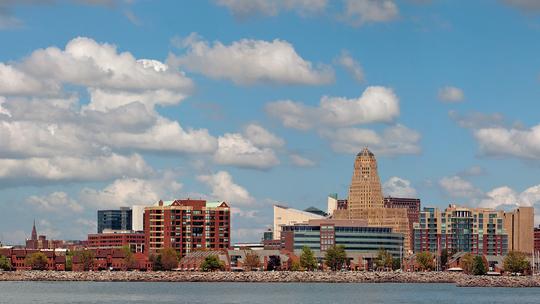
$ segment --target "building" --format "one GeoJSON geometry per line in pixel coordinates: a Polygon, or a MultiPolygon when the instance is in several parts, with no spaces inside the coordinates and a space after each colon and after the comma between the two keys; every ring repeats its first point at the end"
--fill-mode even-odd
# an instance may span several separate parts
{"type": "Polygon", "coordinates": [[[506,255],[509,249],[508,245],[509,241],[508,234],[504,224],[504,211],[499,211],[487,208],[471,208],[461,207],[454,205],[451,205],[442,212],[437,208],[424,208],[420,215],[419,223],[415,223],[414,227],[414,249],[415,253],[426,251],[434,252],[439,254],[444,248],[451,252],[469,252],[479,255],[506,255]]]}
{"type": "Polygon", "coordinates": [[[404,238],[402,234],[393,232],[391,228],[385,227],[369,227],[367,220],[347,220],[323,219],[321,220],[310,220],[305,223],[301,223],[292,225],[282,226],[281,238],[282,248],[299,255],[304,246],[310,247],[318,257],[323,258],[326,250],[334,246],[343,245],[348,255],[353,253],[372,257],[377,254],[379,249],[384,249],[391,253],[394,257],[399,257],[403,252],[404,238]]]}
{"type": "Polygon", "coordinates": [[[87,271],[116,270],[121,270],[123,271],[133,269],[145,271],[149,271],[153,269],[153,264],[145,254],[141,253],[134,253],[133,256],[134,261],[132,265],[128,265],[126,261],[126,253],[123,249],[115,248],[111,248],[107,249],[91,249],[93,260],[89,265],[91,265],[89,269],[85,269],[85,265],[83,260],[80,255],[74,255],[72,259],[72,271],[87,271]]]}
{"type": "Polygon", "coordinates": [[[136,206],[132,206],[132,230],[136,232],[140,232],[144,231],[144,209],[148,206],[138,205],[134,205],[136,206]]]}
{"type": "Polygon", "coordinates": [[[207,257],[212,256],[217,256],[219,260],[223,266],[223,270],[230,271],[230,261],[226,250],[205,250],[201,251],[195,251],[188,253],[180,260],[179,265],[179,269],[183,271],[202,271],[201,266],[207,257]]]}
{"type": "Polygon", "coordinates": [[[45,249],[49,249],[64,248],[64,242],[61,240],[48,240],[46,236],[44,235],[38,235],[35,223],[35,221],[34,221],[31,234],[31,239],[27,239],[25,248],[28,249],[41,250],[45,249]]]}
{"type": "Polygon", "coordinates": [[[42,250],[34,249],[19,248],[7,247],[2,247],[0,250],[0,255],[5,257],[10,261],[11,265],[14,270],[29,270],[32,268],[26,264],[26,258],[30,255],[39,252],[43,253],[47,258],[47,263],[46,270],[51,270],[64,271],[66,266],[66,250],[62,249],[58,249],[54,250],[50,249],[40,249],[42,250]]]}
{"type": "Polygon", "coordinates": [[[302,223],[307,221],[311,219],[324,219],[325,217],[319,214],[300,210],[279,205],[274,205],[273,208],[274,215],[273,222],[273,235],[274,239],[279,240],[282,226],[291,225],[298,223],[302,223]]]}
{"type": "Polygon", "coordinates": [[[534,247],[534,207],[520,207],[510,212],[504,212],[504,227],[508,234],[508,251],[517,251],[532,254],[534,247]]]}
{"type": "Polygon", "coordinates": [[[535,228],[534,229],[534,252],[538,255],[540,255],[540,226],[535,228]]]}
{"type": "Polygon", "coordinates": [[[140,252],[144,252],[145,240],[145,236],[144,232],[117,232],[106,230],[104,230],[104,233],[98,234],[89,234],[88,236],[87,247],[90,249],[98,249],[121,248],[127,245],[131,251],[135,253],[140,252]]]}
{"type": "Polygon", "coordinates": [[[414,243],[414,223],[419,223],[419,216],[421,207],[421,203],[420,199],[416,198],[401,198],[388,196],[383,199],[385,208],[397,208],[406,209],[409,223],[410,241],[411,247],[414,243]]]}
{"type": "Polygon", "coordinates": [[[404,238],[403,245],[406,253],[412,252],[411,233],[407,210],[402,208],[385,208],[380,180],[378,174],[377,162],[373,153],[365,147],[361,152],[357,154],[354,165],[353,175],[351,181],[348,200],[345,202],[337,202],[338,209],[334,210],[332,217],[336,219],[363,219],[367,220],[370,227],[391,227],[393,232],[403,234],[404,238]]]}
{"type": "Polygon", "coordinates": [[[105,229],[120,231],[128,231],[132,230],[132,210],[127,207],[122,207],[117,210],[98,210],[97,215],[97,222],[98,228],[97,232],[102,234],[105,229]]]}
{"type": "Polygon", "coordinates": [[[175,249],[182,257],[193,250],[200,249],[207,249],[211,250],[220,249],[228,249],[230,246],[230,226],[231,220],[230,208],[226,202],[211,202],[203,200],[199,200],[185,199],[187,200],[159,201],[156,205],[145,208],[144,218],[145,236],[145,250],[147,254],[155,254],[164,248],[170,247],[175,249]]]}

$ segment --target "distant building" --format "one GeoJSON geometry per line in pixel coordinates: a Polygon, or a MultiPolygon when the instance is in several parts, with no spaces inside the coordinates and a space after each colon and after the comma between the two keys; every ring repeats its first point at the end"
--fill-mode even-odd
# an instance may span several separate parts
{"type": "Polygon", "coordinates": [[[90,249],[100,249],[121,248],[125,246],[129,247],[132,252],[144,252],[145,238],[144,232],[117,232],[104,230],[104,233],[98,234],[89,234],[88,236],[87,247],[90,249]]]}
{"type": "Polygon", "coordinates": [[[387,227],[369,227],[367,220],[347,220],[321,219],[319,220],[310,220],[304,223],[282,226],[281,238],[282,248],[295,253],[299,255],[303,247],[306,246],[313,250],[318,257],[323,257],[325,251],[334,246],[343,245],[348,254],[353,253],[360,255],[371,256],[375,255],[379,249],[384,249],[391,253],[394,257],[399,257],[402,252],[404,241],[403,234],[392,232],[392,229],[387,227]]]}
{"type": "Polygon", "coordinates": [[[159,201],[156,205],[145,208],[144,218],[145,234],[145,250],[147,254],[155,254],[160,252],[163,248],[172,247],[182,256],[194,250],[201,249],[215,250],[216,249],[228,249],[230,246],[230,226],[231,220],[230,208],[226,202],[212,202],[203,200],[199,200],[185,199],[187,200],[159,201]]]}
{"type": "Polygon", "coordinates": [[[287,225],[293,225],[297,223],[302,223],[307,221],[311,219],[324,219],[325,217],[321,215],[288,207],[279,205],[274,205],[273,209],[274,213],[273,230],[273,235],[274,239],[280,239],[281,227],[287,225]]]}
{"type": "Polygon", "coordinates": [[[397,208],[406,209],[408,218],[410,235],[410,245],[414,244],[414,223],[419,223],[419,216],[421,207],[421,203],[420,199],[416,198],[411,198],[393,197],[389,196],[384,198],[384,208],[397,208]]]}
{"type": "Polygon", "coordinates": [[[504,212],[504,227],[508,234],[508,251],[517,251],[532,254],[534,247],[534,207],[520,207],[510,212],[504,212]]]}
{"type": "Polygon", "coordinates": [[[333,218],[338,219],[363,219],[367,220],[370,227],[391,227],[393,232],[403,234],[405,252],[410,252],[412,248],[411,239],[411,233],[407,210],[400,208],[388,208],[384,207],[384,203],[381,184],[378,174],[377,162],[374,154],[365,147],[356,157],[350,186],[348,200],[345,202],[337,202],[337,208],[333,213],[333,218]]]}
{"type": "Polygon", "coordinates": [[[509,240],[507,231],[503,222],[504,218],[504,212],[486,208],[468,208],[451,205],[442,212],[437,208],[424,208],[420,215],[419,223],[415,223],[414,251],[416,253],[424,251],[439,253],[444,249],[455,252],[470,252],[474,254],[489,255],[506,255],[509,249],[509,240]]]}
{"type": "Polygon", "coordinates": [[[28,249],[38,250],[49,249],[64,248],[64,241],[60,240],[48,240],[46,236],[44,235],[38,235],[35,223],[35,221],[34,221],[31,234],[31,239],[26,240],[26,244],[25,248],[28,249]]]}
{"type": "Polygon", "coordinates": [[[534,252],[538,255],[540,255],[540,226],[535,228],[534,229],[534,252]]]}
{"type": "Polygon", "coordinates": [[[144,231],[144,208],[148,206],[138,205],[134,205],[136,206],[132,206],[132,230],[137,232],[141,232],[144,231]]]}
{"type": "Polygon", "coordinates": [[[120,231],[128,231],[132,230],[132,210],[127,207],[121,207],[120,209],[114,210],[98,210],[97,215],[97,222],[98,228],[97,232],[102,234],[105,229],[120,231]]]}
{"type": "Polygon", "coordinates": [[[262,243],[235,243],[232,247],[233,250],[263,250],[264,248],[264,244],[262,243]]]}

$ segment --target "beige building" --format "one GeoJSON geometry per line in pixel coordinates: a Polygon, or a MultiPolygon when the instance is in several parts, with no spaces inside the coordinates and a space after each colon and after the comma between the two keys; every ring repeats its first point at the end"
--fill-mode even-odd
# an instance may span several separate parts
{"type": "Polygon", "coordinates": [[[410,233],[411,234],[408,217],[407,210],[399,208],[385,208],[383,198],[382,189],[378,173],[377,162],[373,153],[365,147],[361,152],[357,154],[355,161],[353,174],[349,191],[349,196],[346,209],[335,210],[333,213],[333,218],[340,219],[364,219],[368,221],[368,225],[374,227],[391,227],[393,232],[402,233],[404,237],[404,248],[405,252],[412,253],[410,233]]]}
{"type": "Polygon", "coordinates": [[[519,207],[511,212],[504,212],[504,227],[508,234],[508,251],[518,251],[526,253],[532,253],[534,248],[534,207],[519,207]]]}
{"type": "Polygon", "coordinates": [[[273,229],[273,238],[278,241],[281,237],[281,227],[291,225],[308,222],[309,220],[316,219],[324,219],[325,217],[320,215],[279,205],[274,205],[273,212],[274,210],[273,229]]]}

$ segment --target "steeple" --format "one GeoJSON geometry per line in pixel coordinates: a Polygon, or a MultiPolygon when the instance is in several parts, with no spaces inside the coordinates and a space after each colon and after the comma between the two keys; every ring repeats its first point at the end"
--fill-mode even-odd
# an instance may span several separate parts
{"type": "Polygon", "coordinates": [[[37,234],[35,222],[35,219],[34,219],[32,231],[31,236],[31,240],[36,241],[38,239],[37,234]]]}

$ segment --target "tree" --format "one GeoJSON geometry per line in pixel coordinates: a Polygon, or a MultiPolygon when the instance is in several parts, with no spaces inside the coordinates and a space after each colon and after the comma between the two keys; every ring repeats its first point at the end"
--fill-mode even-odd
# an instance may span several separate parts
{"type": "Polygon", "coordinates": [[[137,268],[138,264],[138,263],[134,255],[129,246],[130,245],[127,245],[122,247],[125,257],[124,258],[124,263],[127,271],[128,270],[129,270],[137,268]]]}
{"type": "Polygon", "coordinates": [[[220,270],[224,270],[224,262],[220,261],[218,256],[216,255],[210,255],[205,258],[205,260],[200,264],[200,269],[205,272],[215,271],[220,270]]]}
{"type": "Polygon", "coordinates": [[[276,255],[273,255],[269,257],[269,259],[267,269],[268,271],[279,270],[279,269],[281,266],[281,261],[280,256],[276,255]]]}
{"type": "Polygon", "coordinates": [[[176,251],[172,248],[168,247],[161,250],[161,255],[160,253],[161,259],[161,263],[163,271],[164,270],[169,271],[173,269],[178,268],[178,255],[176,251]]]}
{"type": "Polygon", "coordinates": [[[8,271],[12,270],[12,268],[11,261],[6,257],[2,255],[0,255],[0,270],[3,270],[8,271]]]}
{"type": "Polygon", "coordinates": [[[161,255],[156,255],[152,254],[151,256],[150,254],[149,260],[152,262],[153,266],[153,270],[155,271],[159,271],[163,270],[163,268],[161,260],[161,255]]]}
{"type": "Polygon", "coordinates": [[[376,269],[380,270],[381,269],[391,269],[393,264],[393,257],[388,251],[383,249],[379,249],[377,253],[377,255],[374,262],[375,262],[376,269]]]}
{"type": "Polygon", "coordinates": [[[258,254],[251,250],[247,250],[245,256],[243,260],[243,265],[245,269],[245,270],[250,271],[254,269],[257,269],[261,267],[260,259],[258,254]]]}
{"type": "Polygon", "coordinates": [[[487,268],[482,257],[480,256],[475,256],[474,259],[472,269],[472,274],[477,275],[485,275],[487,272],[487,268]]]}
{"type": "Polygon", "coordinates": [[[475,258],[471,253],[467,253],[461,257],[460,263],[461,267],[465,273],[469,274],[473,273],[474,260],[475,258]]]}
{"type": "Polygon", "coordinates": [[[65,270],[68,271],[72,271],[73,269],[73,252],[69,251],[66,254],[66,261],[65,270]]]}
{"type": "Polygon", "coordinates": [[[398,258],[394,258],[392,264],[392,270],[396,270],[401,269],[401,260],[398,258]]]}
{"type": "Polygon", "coordinates": [[[300,258],[300,264],[301,268],[306,270],[308,271],[312,271],[316,269],[318,265],[317,261],[312,250],[309,247],[305,246],[302,248],[302,252],[300,258]]]}
{"type": "Polygon", "coordinates": [[[73,256],[78,258],[83,267],[82,267],[84,271],[88,271],[92,269],[93,269],[95,260],[95,255],[93,251],[89,250],[82,250],[74,252],[73,256]]]}
{"type": "Polygon", "coordinates": [[[325,259],[325,263],[330,269],[334,271],[342,269],[343,265],[345,265],[347,261],[347,255],[345,251],[345,247],[342,245],[337,245],[339,246],[334,246],[330,248],[326,251],[325,259]]]}
{"type": "Polygon", "coordinates": [[[426,251],[425,252],[421,252],[416,255],[416,262],[420,268],[420,269],[424,271],[428,270],[432,270],[434,269],[434,265],[433,256],[430,252],[426,251]]]}
{"type": "Polygon", "coordinates": [[[446,248],[441,251],[440,261],[441,263],[441,267],[444,269],[446,269],[448,261],[449,253],[448,248],[447,250],[446,248]]]}
{"type": "Polygon", "coordinates": [[[25,265],[32,268],[32,270],[46,270],[47,268],[48,263],[48,259],[46,255],[44,253],[40,252],[36,252],[29,255],[25,258],[25,265]]]}
{"type": "Polygon", "coordinates": [[[291,264],[290,271],[300,271],[302,269],[299,261],[294,260],[291,264]]]}
{"type": "Polygon", "coordinates": [[[529,270],[530,268],[530,263],[527,259],[527,258],[526,254],[522,253],[522,252],[510,251],[505,258],[503,262],[503,266],[505,271],[513,273],[523,273],[529,270]]]}

